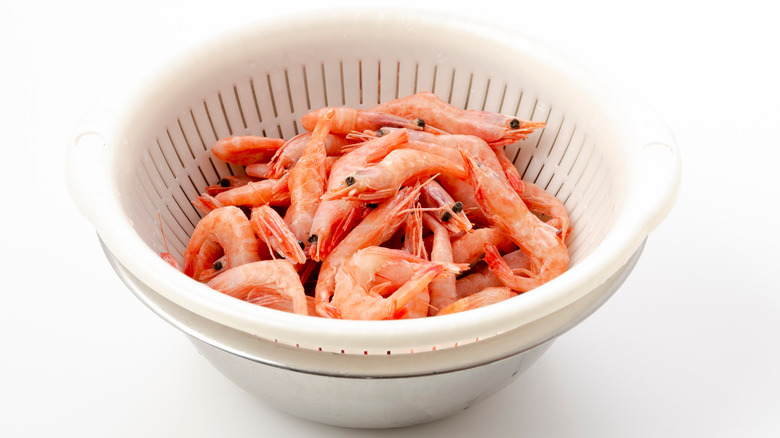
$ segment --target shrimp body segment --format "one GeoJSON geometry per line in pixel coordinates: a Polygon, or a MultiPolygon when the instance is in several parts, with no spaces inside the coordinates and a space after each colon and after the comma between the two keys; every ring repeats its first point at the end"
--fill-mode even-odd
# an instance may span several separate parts
{"type": "Polygon", "coordinates": [[[287,206],[290,202],[290,193],[287,182],[288,178],[288,174],[284,174],[279,180],[267,179],[249,183],[215,195],[214,198],[223,205],[231,205],[238,206],[242,205],[251,206],[267,205],[287,206]]]}
{"type": "MultiPolygon", "coordinates": [[[[306,147],[312,136],[311,131],[298,135],[285,142],[271,159],[263,177],[277,179],[285,172],[294,166],[303,154],[306,147]]],[[[347,139],[343,136],[331,134],[326,134],[324,141],[324,146],[328,156],[341,155],[341,148],[348,144],[347,139]]]]}
{"type": "Polygon", "coordinates": [[[434,94],[429,92],[420,92],[413,95],[393,100],[377,106],[371,109],[408,118],[418,118],[448,133],[474,135],[483,139],[490,145],[495,147],[508,145],[526,137],[537,128],[543,127],[546,123],[521,120],[515,117],[491,112],[461,109],[451,105],[434,94]]]}
{"type": "Polygon", "coordinates": [[[206,284],[210,287],[231,296],[241,299],[247,299],[251,294],[255,300],[259,300],[258,296],[266,293],[283,296],[291,302],[294,313],[308,316],[308,310],[305,292],[297,272],[291,263],[285,260],[264,260],[238,266],[221,273],[206,284]]]}
{"type": "MultiPolygon", "coordinates": [[[[517,291],[524,292],[539,286],[563,273],[567,267],[569,259],[568,248],[556,234],[557,230],[543,222],[527,208],[524,202],[511,186],[490,169],[477,163],[469,154],[464,152],[464,159],[469,175],[469,179],[475,193],[475,197],[487,219],[500,231],[507,235],[528,256],[531,268],[528,276],[495,274],[509,287],[517,291]]],[[[492,268],[499,263],[500,255],[493,245],[485,244],[485,259],[492,268]]]]}
{"type": "Polygon", "coordinates": [[[349,134],[354,131],[376,130],[386,126],[391,127],[406,128],[416,130],[421,130],[422,126],[418,124],[418,121],[408,119],[394,115],[380,112],[354,109],[343,107],[327,107],[312,111],[304,115],[301,119],[301,123],[304,128],[309,131],[313,130],[317,122],[322,115],[330,111],[334,112],[333,123],[331,127],[331,131],[338,134],[349,134]]]}
{"type": "Polygon", "coordinates": [[[184,274],[197,279],[201,272],[212,267],[213,263],[224,253],[227,265],[223,268],[232,268],[244,264],[260,260],[258,253],[258,243],[249,221],[245,215],[239,208],[232,206],[227,206],[214,210],[199,221],[184,253],[184,274]],[[201,247],[210,248],[201,255],[201,247]]]}

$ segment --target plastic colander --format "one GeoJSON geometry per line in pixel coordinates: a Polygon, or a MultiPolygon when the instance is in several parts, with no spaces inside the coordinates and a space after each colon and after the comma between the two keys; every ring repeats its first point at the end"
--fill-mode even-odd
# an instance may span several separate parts
{"type": "Polygon", "coordinates": [[[72,199],[94,226],[111,263],[130,289],[157,313],[185,332],[216,366],[239,385],[284,410],[318,421],[351,426],[385,427],[418,423],[451,414],[503,387],[545,349],[551,341],[590,314],[615,291],[636,262],[646,238],[672,208],[679,182],[679,155],[673,137],[659,117],[597,75],[549,47],[510,30],[445,15],[405,10],[368,9],[323,11],[276,18],[242,28],[190,50],[133,87],[120,90],[88,113],[77,127],[67,154],[67,178],[72,199]],[[534,182],[564,201],[572,222],[570,270],[541,287],[498,304],[458,314],[412,320],[384,321],[352,321],[305,317],[261,307],[223,295],[173,269],[159,255],[166,250],[180,260],[201,214],[190,201],[223,177],[243,173],[242,167],[222,163],[209,150],[220,137],[249,134],[289,138],[301,132],[300,118],[310,110],[326,106],[368,107],[420,91],[431,91],[456,107],[505,113],[547,124],[524,140],[506,148],[524,179],[534,182]],[[459,382],[460,393],[441,392],[453,379],[459,382]],[[419,387],[439,395],[435,409],[419,387]]]}

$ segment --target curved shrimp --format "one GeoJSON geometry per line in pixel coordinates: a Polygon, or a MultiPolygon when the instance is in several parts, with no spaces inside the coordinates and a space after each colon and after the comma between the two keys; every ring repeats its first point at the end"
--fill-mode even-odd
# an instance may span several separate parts
{"type": "MultiPolygon", "coordinates": [[[[539,286],[563,273],[567,267],[569,259],[568,248],[556,234],[557,230],[553,227],[544,223],[532,213],[510,185],[501,179],[495,172],[479,164],[468,153],[462,152],[471,184],[474,189],[476,199],[484,214],[494,227],[506,234],[516,245],[528,255],[531,266],[527,276],[511,275],[500,275],[494,270],[499,278],[509,287],[517,291],[524,292],[539,286]]],[[[491,244],[485,244],[485,260],[491,268],[499,266],[500,255],[491,244]]],[[[506,274],[507,270],[502,266],[501,272],[506,274]]]]}
{"type": "Polygon", "coordinates": [[[334,116],[331,131],[338,134],[348,134],[354,131],[376,130],[385,126],[404,128],[415,130],[420,130],[424,128],[424,123],[422,124],[417,120],[412,120],[390,114],[373,111],[360,110],[344,107],[327,107],[312,111],[304,115],[301,119],[301,124],[307,131],[312,131],[320,117],[324,114],[330,111],[334,111],[334,116]]]}
{"type": "Polygon", "coordinates": [[[284,174],[280,179],[276,180],[272,179],[250,182],[244,185],[215,195],[216,200],[225,205],[237,205],[256,206],[268,204],[278,206],[288,206],[290,203],[290,193],[288,185],[288,174],[284,174]]]}
{"type": "Polygon", "coordinates": [[[284,218],[297,240],[303,241],[305,245],[309,242],[310,232],[313,218],[326,187],[327,176],[326,169],[326,153],[324,145],[334,114],[333,110],[322,114],[300,158],[289,172],[288,186],[290,193],[290,206],[287,211],[284,218]]]}
{"type": "MultiPolygon", "coordinates": [[[[424,225],[433,232],[433,241],[431,247],[430,260],[435,262],[454,263],[451,243],[448,230],[436,219],[431,215],[425,212],[423,219],[424,225]]],[[[449,273],[442,276],[432,281],[428,288],[430,295],[430,307],[429,314],[433,315],[443,308],[456,301],[457,297],[456,292],[456,275],[449,273]]]]}
{"type": "Polygon", "coordinates": [[[227,206],[213,210],[199,221],[194,230],[183,256],[184,260],[184,273],[193,278],[197,279],[204,270],[211,268],[213,264],[224,251],[226,268],[231,268],[259,260],[258,243],[249,221],[245,215],[239,208],[232,206],[227,206]],[[208,249],[201,253],[201,248],[208,249]]]}
{"type": "MultiPolygon", "coordinates": [[[[318,206],[312,221],[309,254],[312,260],[322,261],[343,238],[362,216],[363,205],[360,201],[347,199],[323,199],[318,206]]],[[[376,149],[383,147],[384,145],[405,142],[408,138],[408,131],[404,129],[382,138],[377,138],[361,143],[360,146],[343,155],[333,166],[328,177],[328,190],[335,189],[348,175],[365,166],[367,157],[376,149]]]]}
{"type": "Polygon", "coordinates": [[[332,305],[340,312],[342,319],[359,319],[363,320],[394,319],[406,313],[401,309],[423,291],[433,279],[445,272],[454,273],[459,272],[459,268],[451,264],[430,262],[403,251],[374,246],[361,249],[344,261],[336,274],[334,295],[332,305]],[[387,264],[392,269],[412,272],[411,277],[407,279],[386,272],[387,264]],[[391,277],[397,282],[403,283],[391,293],[387,293],[387,289],[393,287],[387,277],[391,277]]]}
{"type": "Polygon", "coordinates": [[[492,112],[461,109],[451,105],[430,92],[420,92],[413,95],[393,100],[372,108],[372,111],[383,112],[407,118],[418,118],[424,120],[427,125],[431,125],[453,134],[465,134],[478,136],[494,147],[508,145],[526,137],[537,128],[545,127],[545,123],[522,120],[515,117],[492,112]]]}
{"type": "Polygon", "coordinates": [[[306,262],[306,256],[303,251],[304,243],[297,239],[279,214],[272,208],[266,205],[252,208],[250,219],[251,226],[257,237],[265,242],[269,250],[270,254],[279,253],[286,259],[295,264],[302,264],[306,262]]]}
{"type": "Polygon", "coordinates": [[[493,304],[509,299],[518,295],[510,289],[506,287],[490,287],[458,300],[440,310],[436,316],[461,312],[472,309],[484,307],[493,304]]]}
{"type": "Polygon", "coordinates": [[[251,294],[256,302],[259,294],[270,293],[285,297],[291,302],[294,313],[308,316],[308,310],[305,292],[297,272],[291,263],[285,260],[264,260],[240,265],[223,272],[209,281],[208,286],[227,295],[244,300],[251,294]]]}
{"type": "Polygon", "coordinates": [[[278,150],[285,143],[285,139],[256,136],[234,136],[218,140],[211,148],[212,153],[220,160],[239,165],[245,165],[262,162],[267,162],[278,150]]]}
{"type": "Polygon", "coordinates": [[[412,179],[440,173],[446,173],[459,178],[465,178],[466,174],[461,163],[454,162],[443,158],[417,151],[406,149],[399,149],[390,153],[377,164],[363,168],[346,177],[340,187],[327,191],[323,199],[356,199],[366,202],[376,202],[392,197],[405,182],[412,179]]]}
{"type": "Polygon", "coordinates": [[[393,236],[398,229],[404,222],[409,209],[417,202],[420,191],[420,185],[403,188],[391,199],[379,205],[367,215],[363,219],[333,250],[324,260],[321,265],[315,290],[315,297],[317,313],[324,317],[335,318],[339,317],[339,312],[330,303],[335,285],[335,275],[344,260],[362,248],[379,245],[393,236]]]}
{"type": "MultiPolygon", "coordinates": [[[[285,142],[271,159],[265,174],[262,175],[267,178],[278,178],[285,172],[293,167],[303,154],[306,147],[312,135],[311,131],[298,135],[285,142]]],[[[328,133],[324,139],[324,145],[327,156],[341,155],[342,151],[342,147],[346,146],[349,142],[344,136],[328,133]]]]}

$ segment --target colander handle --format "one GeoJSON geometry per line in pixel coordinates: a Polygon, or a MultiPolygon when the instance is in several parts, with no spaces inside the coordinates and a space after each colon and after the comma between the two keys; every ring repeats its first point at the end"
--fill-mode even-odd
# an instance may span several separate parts
{"type": "Polygon", "coordinates": [[[646,106],[642,105],[645,110],[637,112],[639,119],[636,131],[639,135],[635,142],[636,166],[631,172],[630,176],[635,189],[631,191],[632,199],[627,200],[628,204],[640,213],[637,217],[644,218],[639,224],[645,235],[657,227],[669,213],[676,200],[679,189],[681,174],[681,160],[680,153],[673,135],[668,126],[659,115],[646,106]]]}

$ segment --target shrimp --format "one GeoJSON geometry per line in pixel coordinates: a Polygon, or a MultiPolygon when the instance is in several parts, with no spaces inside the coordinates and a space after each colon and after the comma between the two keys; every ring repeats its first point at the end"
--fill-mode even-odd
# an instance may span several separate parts
{"type": "Polygon", "coordinates": [[[288,186],[290,193],[290,206],[287,211],[284,218],[297,240],[308,243],[313,219],[321,198],[325,191],[327,178],[326,167],[326,153],[324,145],[325,138],[328,134],[335,111],[329,111],[322,114],[307,144],[301,157],[289,172],[288,186]]]}
{"type": "MultiPolygon", "coordinates": [[[[423,216],[423,222],[433,233],[433,240],[431,248],[430,260],[436,262],[453,263],[452,245],[451,244],[448,230],[436,219],[431,215],[426,212],[423,216]]],[[[456,278],[454,274],[445,274],[438,278],[433,280],[428,288],[430,293],[430,307],[429,314],[435,314],[438,310],[443,308],[452,303],[456,300],[456,278]]]]}
{"type": "Polygon", "coordinates": [[[405,220],[408,210],[417,202],[420,191],[420,184],[415,186],[403,188],[391,199],[379,205],[367,215],[363,219],[333,250],[324,260],[321,265],[315,290],[316,307],[317,313],[324,317],[335,318],[339,317],[338,309],[331,306],[330,302],[335,286],[335,275],[344,260],[362,248],[378,245],[392,237],[405,220]]]}
{"type": "Polygon", "coordinates": [[[348,134],[354,131],[361,132],[365,130],[376,130],[385,126],[405,128],[416,130],[421,130],[425,126],[417,120],[411,120],[401,117],[395,115],[372,111],[360,110],[343,107],[327,107],[312,111],[304,115],[301,119],[301,123],[304,128],[309,131],[313,130],[321,115],[334,110],[334,115],[333,123],[331,128],[332,132],[339,134],[348,134]]]}
{"type": "Polygon", "coordinates": [[[420,200],[421,200],[421,205],[429,211],[434,210],[438,213],[435,216],[436,221],[453,233],[464,231],[470,231],[473,226],[466,214],[463,203],[459,201],[456,202],[444,188],[440,184],[435,181],[431,181],[422,188],[420,200]]]}
{"type": "Polygon", "coordinates": [[[215,260],[219,258],[224,251],[226,268],[232,268],[248,263],[260,260],[257,240],[251,227],[249,220],[238,207],[227,206],[214,210],[201,219],[194,230],[183,256],[184,260],[184,273],[193,278],[198,279],[201,273],[212,266],[215,260]],[[202,248],[207,250],[201,254],[202,248]]]}
{"type": "Polygon", "coordinates": [[[524,183],[517,169],[512,161],[507,156],[503,147],[492,148],[500,164],[501,169],[499,172],[504,175],[506,179],[517,194],[522,196],[524,189],[524,183]]]}
{"type": "Polygon", "coordinates": [[[406,313],[401,309],[423,291],[433,279],[445,272],[458,273],[460,268],[451,264],[430,262],[401,250],[373,246],[360,250],[345,260],[336,273],[335,288],[332,305],[336,308],[344,319],[359,319],[363,320],[394,319],[406,313]],[[403,283],[389,295],[386,290],[392,287],[389,277],[394,278],[397,283],[399,279],[403,283]],[[399,270],[413,273],[406,281],[403,274],[398,275],[399,270]],[[388,272],[396,271],[394,275],[388,272]]]}
{"type": "Polygon", "coordinates": [[[245,185],[220,193],[215,196],[216,200],[225,205],[236,205],[257,206],[266,204],[280,206],[288,206],[290,203],[290,193],[288,185],[288,174],[284,174],[282,177],[276,180],[272,179],[268,179],[254,182],[250,182],[245,185]]]}
{"type": "Polygon", "coordinates": [[[245,165],[262,162],[267,162],[277,151],[285,143],[284,139],[255,136],[234,136],[221,139],[214,144],[211,149],[212,153],[220,160],[239,165],[245,165]]]}
{"type": "MultiPolygon", "coordinates": [[[[312,136],[311,131],[298,135],[285,142],[283,145],[270,160],[267,171],[263,176],[267,178],[278,178],[285,172],[294,166],[303,154],[306,147],[312,136]]],[[[343,136],[329,133],[325,136],[324,143],[325,150],[327,156],[341,155],[342,148],[348,144],[348,140],[343,136]]]]}
{"type": "Polygon", "coordinates": [[[461,163],[455,162],[425,153],[407,149],[399,149],[390,153],[376,165],[365,167],[346,177],[341,186],[326,193],[324,199],[356,199],[366,202],[376,202],[392,197],[405,182],[414,178],[422,177],[439,173],[446,173],[459,178],[465,178],[466,174],[461,163]]]}
{"type": "Polygon", "coordinates": [[[306,256],[303,251],[304,244],[299,240],[297,240],[280,215],[272,208],[266,205],[252,208],[250,220],[251,226],[257,237],[265,242],[271,254],[278,252],[286,259],[295,264],[302,264],[306,262],[306,256]]]}
{"type": "Polygon", "coordinates": [[[461,109],[451,105],[430,92],[420,92],[413,95],[383,103],[371,109],[373,111],[382,112],[408,118],[418,118],[424,120],[426,125],[431,125],[453,134],[461,134],[474,135],[483,139],[491,146],[495,147],[508,145],[526,137],[537,128],[545,127],[545,123],[521,120],[515,117],[485,111],[467,110],[461,109]]]}
{"type": "Polygon", "coordinates": [[[208,193],[204,193],[191,202],[194,206],[205,215],[209,213],[215,209],[220,207],[224,207],[225,205],[218,201],[215,197],[210,195],[208,193]]]}
{"type": "Polygon", "coordinates": [[[507,252],[516,249],[515,243],[503,232],[495,228],[488,227],[476,229],[455,240],[452,245],[453,259],[456,263],[465,263],[472,265],[481,259],[484,254],[484,243],[490,243],[497,246],[503,252],[507,252]]]}
{"type": "Polygon", "coordinates": [[[532,212],[545,215],[552,218],[545,223],[556,228],[559,236],[564,243],[572,229],[570,225],[569,217],[565,207],[560,200],[537,185],[525,180],[524,185],[525,189],[520,193],[520,197],[532,212]]]}
{"type": "Polygon", "coordinates": [[[518,295],[517,293],[506,287],[491,287],[482,290],[469,296],[460,299],[445,307],[438,312],[436,316],[461,312],[467,310],[483,307],[503,301],[518,295]]]}
{"type": "Polygon", "coordinates": [[[569,259],[568,249],[561,239],[557,236],[555,228],[544,223],[532,213],[510,185],[504,181],[493,171],[479,164],[466,152],[462,152],[471,184],[474,189],[476,199],[484,214],[494,227],[506,234],[528,256],[531,266],[527,276],[514,275],[503,262],[497,249],[491,244],[485,244],[485,260],[491,268],[507,287],[520,292],[524,292],[539,286],[556,277],[566,270],[569,259]],[[499,272],[495,268],[501,268],[499,272]]]}
{"type": "MultiPolygon", "coordinates": [[[[312,221],[309,252],[312,260],[322,261],[343,238],[362,216],[362,203],[356,200],[340,199],[323,199],[318,206],[312,221]]],[[[404,142],[408,139],[408,131],[404,129],[382,138],[378,138],[365,142],[341,157],[333,166],[329,174],[327,190],[331,190],[336,188],[348,175],[365,166],[367,157],[374,150],[388,144],[404,142]]]]}
{"type": "Polygon", "coordinates": [[[404,223],[404,233],[403,250],[411,254],[424,259],[429,258],[423,241],[423,213],[420,205],[418,202],[417,208],[410,212],[404,223]]]}
{"type": "Polygon", "coordinates": [[[223,272],[209,281],[208,286],[229,296],[245,300],[252,294],[253,300],[258,301],[258,295],[269,293],[280,295],[291,301],[294,313],[308,316],[308,310],[305,292],[297,272],[291,263],[285,260],[263,260],[237,266],[223,272]]]}

